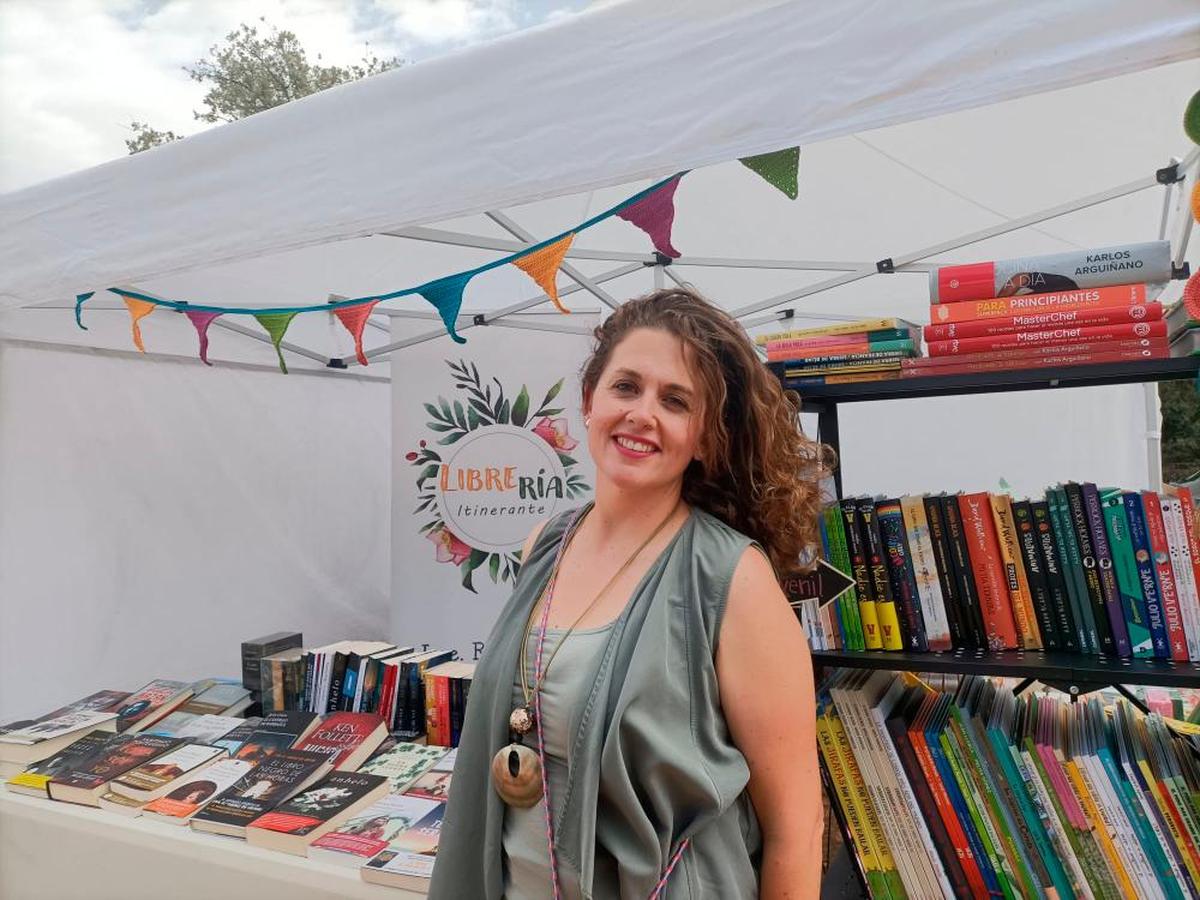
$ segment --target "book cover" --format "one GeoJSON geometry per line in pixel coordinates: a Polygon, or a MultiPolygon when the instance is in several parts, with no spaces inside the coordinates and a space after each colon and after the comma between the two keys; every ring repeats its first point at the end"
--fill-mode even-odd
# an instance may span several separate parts
{"type": "Polygon", "coordinates": [[[927,342],[926,347],[927,356],[934,357],[1011,349],[1034,345],[1063,345],[1074,343],[1116,341],[1135,339],[1166,339],[1166,322],[1160,321],[1121,325],[1086,327],[1062,327],[1010,334],[927,342]]]}
{"type": "Polygon", "coordinates": [[[181,711],[198,715],[218,715],[227,714],[227,710],[241,705],[243,709],[250,696],[250,691],[237,684],[227,683],[217,683],[202,692],[192,697],[181,707],[181,711]]]}
{"type": "Polygon", "coordinates": [[[915,579],[928,646],[932,650],[952,650],[951,633],[936,560],[923,498],[919,496],[904,496],[899,499],[906,533],[912,571],[915,579]]]}
{"type": "Polygon", "coordinates": [[[373,714],[347,712],[343,711],[326,716],[301,744],[298,749],[324,754],[332,760],[335,769],[353,770],[370,756],[386,736],[387,728],[381,717],[373,714]]]}
{"type": "Polygon", "coordinates": [[[773,349],[819,349],[825,347],[850,346],[865,346],[882,341],[911,339],[914,335],[914,329],[889,328],[887,329],[875,329],[838,335],[826,335],[803,338],[783,338],[779,337],[768,339],[763,346],[769,351],[773,349]]]}
{"type": "Polygon", "coordinates": [[[204,830],[218,830],[224,833],[240,834],[249,823],[264,813],[274,808],[318,779],[330,769],[329,760],[324,754],[290,749],[277,752],[263,760],[230,787],[213,799],[190,819],[192,826],[204,830]]]}
{"type": "Polygon", "coordinates": [[[980,364],[983,371],[1004,367],[1010,368],[1037,367],[1076,358],[1089,359],[1093,362],[1143,358],[1155,358],[1168,348],[1168,342],[1161,338],[1133,338],[1125,340],[1090,342],[1071,342],[1059,344],[1032,345],[1012,349],[933,357],[923,356],[901,360],[901,369],[907,371],[913,369],[942,371],[965,367],[969,364],[980,364]]]}
{"type": "Polygon", "coordinates": [[[279,711],[269,713],[263,717],[255,728],[234,753],[237,758],[257,762],[274,753],[298,745],[320,723],[320,717],[313,713],[302,711],[279,711]]]}
{"type": "Polygon", "coordinates": [[[1011,502],[1013,524],[1016,530],[1021,560],[1034,613],[1045,648],[1052,650],[1063,649],[1054,614],[1049,585],[1039,546],[1037,530],[1033,514],[1032,503],[1028,500],[1011,502]]]}
{"type": "Polygon", "coordinates": [[[812,347],[799,343],[781,342],[767,347],[767,362],[785,362],[806,365],[866,363],[914,355],[916,347],[913,337],[905,336],[897,339],[850,342],[818,347],[812,347]]]}
{"type": "Polygon", "coordinates": [[[1001,335],[1028,330],[1039,330],[1062,326],[1088,327],[1131,324],[1143,321],[1157,321],[1163,318],[1163,305],[1157,302],[1087,309],[1058,309],[952,323],[924,325],[923,336],[926,341],[1001,335]]]}
{"type": "Polygon", "coordinates": [[[859,613],[862,626],[864,649],[869,650],[882,649],[882,641],[868,562],[868,551],[856,502],[848,498],[839,502],[844,533],[846,537],[850,560],[851,570],[856,586],[859,613]]]}
{"type": "Polygon", "coordinates": [[[1084,483],[1080,487],[1096,562],[1096,567],[1108,620],[1113,638],[1116,656],[1128,659],[1131,655],[1131,645],[1126,625],[1118,586],[1114,570],[1111,550],[1106,532],[1104,515],[1096,485],[1092,483],[1084,483]]]}
{"type": "Polygon", "coordinates": [[[934,571],[938,579],[952,645],[955,649],[970,646],[962,610],[962,601],[955,575],[952,552],[943,515],[943,508],[939,497],[927,496],[920,498],[924,508],[934,563],[934,571]]]}
{"type": "Polygon", "coordinates": [[[1171,355],[1167,347],[1159,341],[1147,340],[1145,345],[1136,349],[1098,352],[1078,352],[1069,348],[1056,348],[1057,352],[1052,354],[1030,355],[1023,354],[1010,359],[996,360],[984,360],[980,358],[991,354],[972,353],[962,356],[948,356],[928,358],[940,362],[950,360],[953,364],[936,366],[920,365],[907,366],[902,362],[900,376],[905,379],[950,376],[967,374],[1000,373],[1033,369],[1054,368],[1166,359],[1171,355]]]}
{"type": "Polygon", "coordinates": [[[1017,630],[1020,645],[1026,649],[1042,649],[1043,643],[1034,612],[1026,572],[1022,564],[1020,545],[1012,511],[1010,498],[1004,494],[990,494],[989,498],[1005,585],[1017,630]]]}
{"type": "Polygon", "coordinates": [[[261,691],[260,659],[291,648],[300,648],[303,644],[302,632],[294,631],[282,631],[245,641],[241,645],[242,675],[242,685],[250,691],[261,691]]]}
{"type": "MultiPolygon", "coordinates": [[[[8,731],[0,735],[0,745],[9,744],[24,747],[33,747],[76,734],[94,730],[116,731],[116,713],[85,710],[80,710],[66,713],[54,718],[37,722],[22,728],[8,731]]],[[[0,746],[0,759],[7,759],[6,749],[16,749],[0,746]]]]}
{"type": "Polygon", "coordinates": [[[1163,492],[1180,500],[1180,512],[1182,517],[1184,538],[1187,544],[1187,556],[1190,560],[1194,582],[1200,592],[1200,515],[1197,511],[1193,494],[1189,488],[1176,485],[1166,485],[1163,492]]]}
{"type": "Polygon", "coordinates": [[[987,645],[992,650],[1015,649],[1019,643],[1005,575],[1001,561],[989,496],[986,492],[959,495],[957,499],[963,528],[979,598],[979,603],[986,629],[987,645]]]}
{"type": "Polygon", "coordinates": [[[48,786],[52,778],[61,773],[69,772],[78,767],[86,760],[97,754],[115,736],[113,732],[97,730],[87,733],[53,755],[33,763],[6,781],[6,789],[34,796],[49,797],[48,786]]]}
{"type": "Polygon", "coordinates": [[[364,865],[360,871],[365,881],[414,886],[431,878],[438,848],[445,809],[445,803],[440,803],[408,829],[397,836],[390,842],[389,848],[382,851],[364,865]],[[396,876],[410,880],[397,882],[396,876]]]}
{"type": "Polygon", "coordinates": [[[116,712],[130,693],[123,691],[101,690],[33,719],[15,720],[0,726],[0,735],[74,712],[116,712]]]}
{"type": "Polygon", "coordinates": [[[172,782],[205,768],[213,762],[228,757],[222,748],[202,744],[186,743],[112,780],[109,785],[110,791],[135,800],[146,802],[166,793],[172,782]]]}
{"type": "Polygon", "coordinates": [[[1071,290],[1009,296],[935,304],[930,306],[930,322],[936,324],[958,323],[976,320],[1001,319],[1016,315],[1063,310],[1091,310],[1141,305],[1147,302],[1146,284],[1123,284],[1123,285],[1083,290],[1071,290]]]}
{"type": "Polygon", "coordinates": [[[866,543],[868,564],[880,630],[882,650],[903,650],[906,646],[906,635],[902,629],[889,575],[886,553],[877,520],[875,502],[868,497],[858,502],[858,513],[866,543]]]}
{"type": "Polygon", "coordinates": [[[153,735],[126,734],[115,736],[98,749],[93,755],[80,761],[71,769],[58,772],[51,778],[48,788],[51,799],[93,805],[112,780],[174,749],[180,744],[179,740],[153,735]]]}
{"type": "Polygon", "coordinates": [[[960,607],[962,619],[970,648],[983,649],[988,646],[986,629],[984,625],[979,596],[970,560],[970,556],[957,495],[943,495],[938,498],[942,510],[955,581],[961,602],[960,607]]]}
{"type": "MultiPolygon", "coordinates": [[[[844,530],[840,504],[835,501],[825,506],[822,512],[822,521],[829,546],[827,557],[827,562],[850,579],[854,577],[844,530]]],[[[852,650],[865,650],[858,610],[857,589],[852,586],[835,600],[839,620],[844,630],[844,648],[852,650]]]]}
{"type": "Polygon", "coordinates": [[[235,755],[262,721],[261,717],[255,716],[247,719],[220,738],[210,741],[204,741],[222,747],[231,755],[235,755]]]}
{"type": "Polygon", "coordinates": [[[1099,638],[1093,618],[1078,545],[1071,522],[1065,491],[1061,487],[1047,489],[1046,496],[1054,537],[1060,552],[1064,575],[1071,604],[1071,609],[1081,641],[1081,651],[1097,655],[1100,651],[1099,638]]]}
{"type": "Polygon", "coordinates": [[[1075,652],[1082,651],[1087,645],[1082,633],[1074,618],[1064,570],[1061,552],[1057,544],[1047,500],[1030,502],[1039,560],[1042,566],[1049,595],[1051,615],[1063,649],[1075,652]]]}
{"type": "Polygon", "coordinates": [[[1122,494],[1119,490],[1110,489],[1101,492],[1100,499],[1121,606],[1132,654],[1135,658],[1154,658],[1155,652],[1145,609],[1145,600],[1142,594],[1134,548],[1122,494]]]}
{"type": "Polygon", "coordinates": [[[183,778],[164,795],[147,803],[142,809],[143,815],[156,816],[173,824],[183,825],[208,803],[237,783],[255,767],[247,760],[219,759],[201,770],[183,778]]]}
{"type": "Polygon", "coordinates": [[[407,679],[406,703],[401,731],[418,735],[425,733],[425,728],[427,705],[425,690],[424,672],[429,668],[452,660],[456,652],[449,650],[429,650],[416,655],[402,664],[402,673],[407,679]]]}
{"type": "Polygon", "coordinates": [[[1170,561],[1169,548],[1159,495],[1153,492],[1141,492],[1142,503],[1151,556],[1154,567],[1172,659],[1176,661],[1185,661],[1189,659],[1186,633],[1184,628],[1177,587],[1170,561]]]}
{"type": "Polygon", "coordinates": [[[905,649],[923,652],[929,649],[929,639],[926,635],[924,618],[917,590],[917,577],[913,574],[912,557],[904,524],[904,511],[900,507],[900,499],[890,499],[876,504],[875,510],[888,566],[888,577],[892,583],[892,592],[906,637],[905,649]]]}
{"type": "Polygon", "coordinates": [[[393,792],[398,793],[404,791],[446,755],[446,748],[403,742],[399,742],[389,749],[375,755],[357,769],[362,773],[382,775],[387,778],[393,792]]]}
{"type": "Polygon", "coordinates": [[[793,329],[783,332],[765,334],[756,336],[755,341],[757,345],[765,347],[768,342],[775,340],[827,337],[888,329],[899,329],[910,331],[918,328],[915,324],[902,319],[891,317],[884,317],[831,324],[800,329],[793,329]]]}
{"type": "Polygon", "coordinates": [[[1105,601],[1104,589],[1102,588],[1089,520],[1080,485],[1073,483],[1067,483],[1062,486],[1066,499],[1066,510],[1073,536],[1077,545],[1086,595],[1081,595],[1081,602],[1085,596],[1098,641],[1098,653],[1107,656],[1116,656],[1116,648],[1105,601]]]}
{"type": "Polygon", "coordinates": [[[389,847],[392,841],[440,805],[439,801],[393,793],[347,819],[335,830],[324,835],[311,845],[309,857],[339,864],[360,865],[389,847]]]}
{"type": "Polygon", "coordinates": [[[1145,604],[1146,622],[1149,629],[1155,658],[1168,659],[1172,658],[1172,648],[1163,608],[1155,563],[1153,557],[1142,497],[1138,492],[1123,492],[1121,496],[1129,526],[1129,536],[1132,547],[1140,591],[1145,604]]]}
{"type": "Polygon", "coordinates": [[[1200,660],[1200,592],[1194,577],[1192,560],[1180,498],[1161,494],[1160,507],[1164,522],[1167,537],[1168,549],[1186,635],[1188,639],[1189,655],[1192,660],[1200,660]]]}
{"type": "Polygon", "coordinates": [[[151,682],[128,697],[118,711],[117,729],[119,733],[140,731],[172,711],[191,696],[190,683],[160,679],[151,682]]]}
{"type": "MultiPolygon", "coordinates": [[[[196,743],[212,744],[230,734],[236,729],[241,727],[246,720],[234,716],[210,714],[196,716],[173,731],[172,736],[188,739],[196,743]]],[[[155,733],[159,733],[156,727],[152,726],[149,730],[155,733]]]]}
{"type": "Polygon", "coordinates": [[[311,835],[334,822],[341,820],[363,805],[368,805],[387,793],[387,780],[383,776],[349,772],[334,771],[313,786],[297,794],[274,809],[259,816],[250,823],[247,829],[247,839],[253,845],[260,841],[259,831],[266,831],[302,837],[311,835]]]}
{"type": "Polygon", "coordinates": [[[414,782],[404,793],[412,796],[445,801],[448,797],[453,772],[431,768],[414,782]]]}

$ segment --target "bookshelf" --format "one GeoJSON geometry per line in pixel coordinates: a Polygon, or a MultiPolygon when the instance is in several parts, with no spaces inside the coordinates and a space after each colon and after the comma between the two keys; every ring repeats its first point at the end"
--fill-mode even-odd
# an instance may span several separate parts
{"type": "MultiPolygon", "coordinates": [[[[1057,652],[1018,650],[1007,651],[959,650],[942,652],[868,651],[813,651],[813,668],[842,667],[972,675],[984,675],[1021,679],[1014,692],[1020,693],[1036,682],[1061,690],[1073,698],[1111,686],[1145,713],[1149,711],[1125,685],[1151,685],[1200,689],[1200,663],[1177,663],[1165,660],[1107,658],[1057,652]]],[[[1200,378],[1200,356],[1123,363],[1044,368],[945,376],[931,376],[823,386],[807,385],[799,389],[805,411],[817,413],[818,439],[839,453],[838,406],[847,403],[1152,382],[1200,378]]],[[[862,864],[852,849],[853,841],[828,773],[822,761],[822,779],[848,855],[864,896],[871,896],[862,864]]],[[[844,496],[840,466],[833,474],[837,497],[844,496]]],[[[789,380],[781,378],[785,388],[789,380]]]]}

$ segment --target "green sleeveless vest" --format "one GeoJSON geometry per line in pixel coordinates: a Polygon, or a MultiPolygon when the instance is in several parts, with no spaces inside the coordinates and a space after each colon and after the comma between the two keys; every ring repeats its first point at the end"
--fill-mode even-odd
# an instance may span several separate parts
{"type": "MultiPolygon", "coordinates": [[[[743,755],[732,742],[719,700],[715,661],[716,643],[733,573],[751,539],[695,507],[686,522],[645,575],[610,633],[596,682],[585,704],[568,760],[566,796],[554,797],[556,852],[579,874],[584,898],[648,898],[679,841],[692,841],[666,885],[663,898],[756,899],[761,837],[746,787],[750,773],[743,755]],[[594,864],[598,846],[617,863],[599,877],[594,864]]],[[[503,880],[501,848],[504,806],[491,786],[489,766],[494,753],[508,742],[512,679],[520,658],[523,624],[547,581],[573,511],[549,521],[524,562],[512,596],[489,637],[473,681],[429,896],[430,900],[502,900],[503,880]]]]}

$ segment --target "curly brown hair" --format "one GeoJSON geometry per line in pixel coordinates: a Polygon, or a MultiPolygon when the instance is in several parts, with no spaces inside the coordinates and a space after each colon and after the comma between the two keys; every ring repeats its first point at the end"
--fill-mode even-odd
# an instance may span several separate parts
{"type": "Polygon", "coordinates": [[[592,395],[615,348],[629,331],[640,328],[660,329],[678,337],[702,389],[704,418],[699,457],[684,472],[682,495],[687,504],[701,508],[760,543],[779,574],[794,570],[817,544],[821,501],[819,481],[833,469],[833,450],[806,437],[799,426],[800,397],[793,391],[785,391],[776,377],[759,361],[748,334],[732,317],[689,288],[667,288],[624,303],[594,331],[596,345],[580,373],[584,402],[592,395]]]}

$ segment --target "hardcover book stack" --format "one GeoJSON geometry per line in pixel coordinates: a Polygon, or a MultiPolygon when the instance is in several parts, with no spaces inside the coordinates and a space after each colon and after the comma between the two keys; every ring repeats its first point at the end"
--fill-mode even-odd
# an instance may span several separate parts
{"type": "Polygon", "coordinates": [[[1147,282],[1164,282],[1172,276],[1169,242],[1162,241],[1032,258],[940,267],[930,273],[930,324],[923,328],[928,357],[903,364],[904,378],[1158,359],[1170,356],[1162,303],[1151,301],[1147,282]]]}
{"type": "Polygon", "coordinates": [[[1123,700],[1106,709],[1097,697],[1076,704],[1042,694],[1019,696],[989,678],[965,677],[953,693],[936,692],[908,673],[839,671],[819,698],[817,732],[820,752],[855,854],[874,898],[933,897],[1200,898],[1200,771],[1192,747],[1172,730],[1196,731],[1192,725],[1139,714],[1123,700]]]}
{"type": "Polygon", "coordinates": [[[1173,357],[1200,356],[1200,319],[1190,313],[1181,300],[1166,312],[1166,320],[1170,352],[1173,357]]]}
{"type": "Polygon", "coordinates": [[[920,354],[920,327],[897,317],[879,319],[835,324],[760,336],[755,341],[766,350],[769,367],[790,387],[878,380],[899,375],[902,362],[920,354]]]}
{"type": "Polygon", "coordinates": [[[845,499],[829,505],[822,516],[823,549],[828,563],[851,577],[855,585],[825,606],[826,615],[804,619],[812,649],[943,651],[952,649],[1049,650],[1104,656],[1200,661],[1200,531],[1195,499],[1187,488],[1169,485],[1161,492],[1137,492],[1073,482],[1048,489],[1040,500],[1016,500],[1004,494],[977,493],[845,499]]]}

